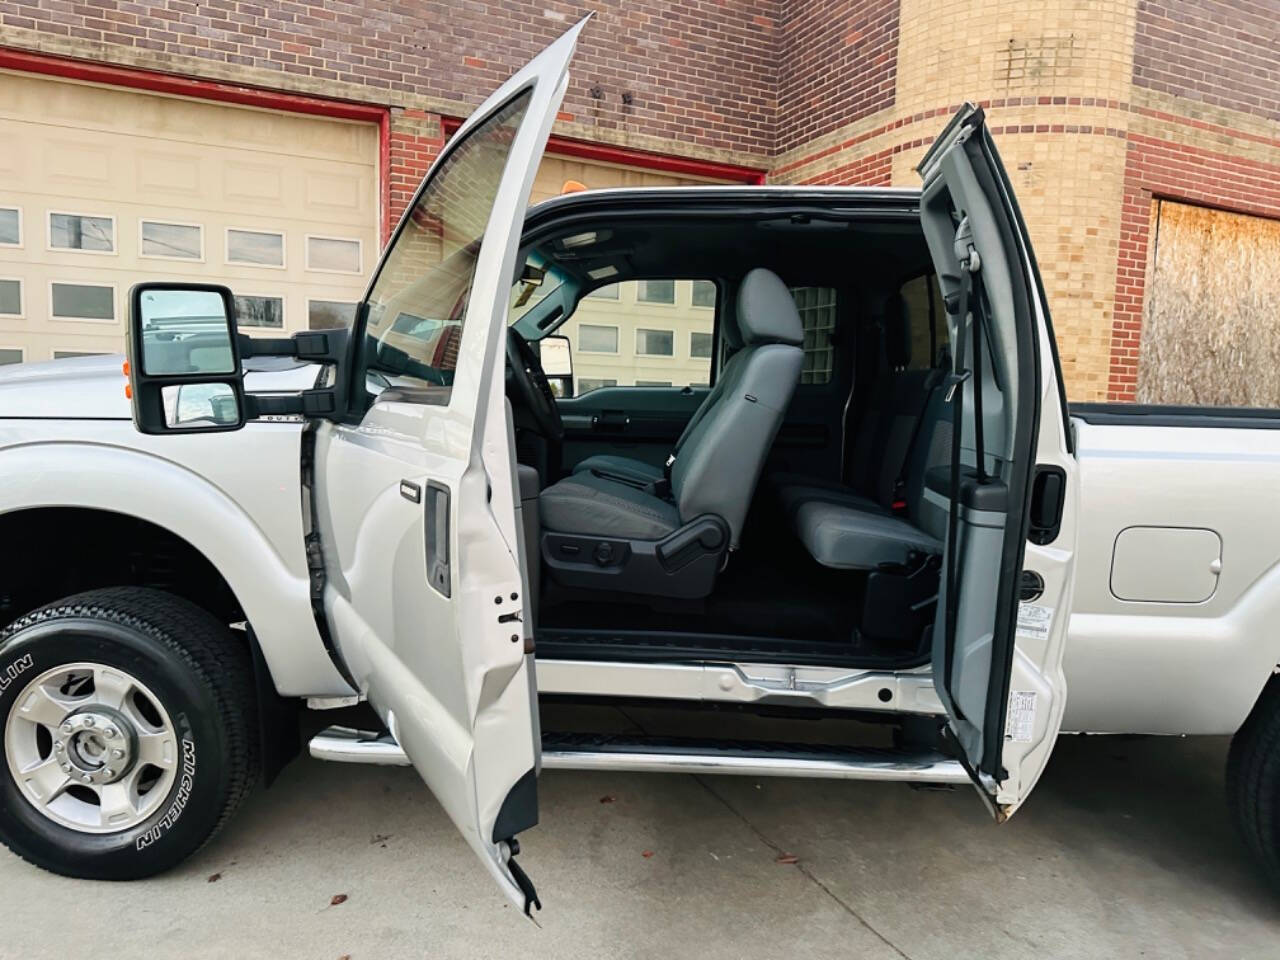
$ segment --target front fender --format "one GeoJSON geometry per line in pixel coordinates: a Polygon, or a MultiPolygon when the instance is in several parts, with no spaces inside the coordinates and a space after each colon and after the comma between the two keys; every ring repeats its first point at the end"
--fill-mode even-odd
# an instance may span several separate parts
{"type": "Polygon", "coordinates": [[[318,631],[311,606],[303,538],[296,431],[290,444],[280,429],[176,438],[141,438],[129,426],[130,441],[161,448],[149,451],[108,443],[72,439],[21,443],[0,450],[0,513],[43,507],[79,507],[133,516],[164,528],[196,548],[224,577],[257,636],[277,690],[283,696],[346,695],[352,692],[332,663],[318,631]],[[186,463],[159,454],[161,450],[184,458],[186,463]],[[236,446],[222,438],[240,440],[236,446]]]}

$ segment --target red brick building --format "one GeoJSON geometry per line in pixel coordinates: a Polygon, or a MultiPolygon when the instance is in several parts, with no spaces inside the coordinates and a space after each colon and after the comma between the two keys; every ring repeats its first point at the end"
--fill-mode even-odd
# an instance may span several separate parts
{"type": "MultiPolygon", "coordinates": [[[[1280,153],[1280,8],[1275,0],[1119,0],[1105,5],[1053,0],[1030,6],[1008,0],[706,0],[628,3],[243,0],[0,0],[0,137],[20,146],[0,167],[0,358],[34,360],[101,348],[120,333],[119,298],[140,257],[151,272],[227,278],[269,327],[298,328],[340,312],[357,293],[391,224],[452,129],[492,88],[582,14],[594,9],[536,194],[550,195],[569,177],[592,185],[695,181],[911,184],[914,164],[953,108],[967,98],[983,101],[1026,214],[1049,291],[1071,394],[1076,399],[1179,399],[1182,334],[1234,331],[1199,376],[1210,381],[1239,360],[1240,337],[1280,350],[1280,153]],[[98,250],[66,246],[67,225],[101,234],[98,250]],[[1193,291],[1184,283],[1190,264],[1204,273],[1193,291]]],[[[1280,404],[1280,373],[1253,377],[1203,401],[1280,404]]]]}

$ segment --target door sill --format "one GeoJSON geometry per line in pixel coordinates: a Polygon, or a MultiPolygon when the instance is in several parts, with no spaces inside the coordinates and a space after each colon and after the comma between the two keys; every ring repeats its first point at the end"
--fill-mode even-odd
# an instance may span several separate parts
{"type": "Polygon", "coordinates": [[[743,635],[637,631],[608,631],[595,628],[540,628],[535,636],[538,660],[582,660],[633,662],[700,662],[780,664],[802,666],[829,666],[876,670],[899,670],[919,667],[929,662],[929,651],[894,649],[860,638],[838,643],[743,635]]]}

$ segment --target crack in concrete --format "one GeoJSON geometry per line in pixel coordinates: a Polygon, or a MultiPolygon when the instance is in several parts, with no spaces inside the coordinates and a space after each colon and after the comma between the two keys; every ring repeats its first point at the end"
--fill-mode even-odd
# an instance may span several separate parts
{"type": "MultiPolygon", "coordinates": [[[[820,879],[801,861],[793,865],[812,883],[816,886],[844,911],[897,955],[905,960],[911,960],[910,956],[879,931],[820,879]]],[[[693,779],[742,823],[768,847],[781,855],[788,852],[778,845],[700,776],[693,774],[693,779]]]]}

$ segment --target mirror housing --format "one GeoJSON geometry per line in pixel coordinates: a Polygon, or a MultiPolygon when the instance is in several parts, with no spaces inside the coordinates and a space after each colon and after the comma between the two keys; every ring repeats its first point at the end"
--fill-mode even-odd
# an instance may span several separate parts
{"type": "Polygon", "coordinates": [[[127,372],[135,426],[141,433],[162,435],[192,432],[224,432],[243,428],[248,414],[241,370],[240,338],[236,329],[234,299],[229,288],[218,285],[168,282],[137,284],[130,289],[126,338],[127,372]]]}
{"type": "Polygon", "coordinates": [[[550,334],[534,341],[543,372],[557,397],[570,398],[574,396],[574,383],[571,341],[567,336],[559,334],[550,334]]]}

